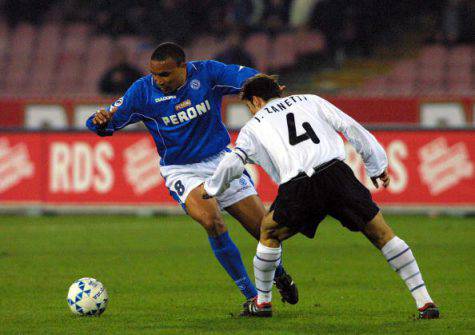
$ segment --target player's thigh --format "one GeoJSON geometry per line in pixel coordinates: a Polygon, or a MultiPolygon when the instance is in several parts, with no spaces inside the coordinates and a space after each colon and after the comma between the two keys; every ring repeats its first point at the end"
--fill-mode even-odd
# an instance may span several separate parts
{"type": "Polygon", "coordinates": [[[325,202],[321,195],[314,192],[313,182],[311,178],[307,177],[297,178],[279,186],[278,194],[271,207],[273,214],[273,220],[288,227],[292,230],[299,231],[306,236],[310,238],[314,237],[319,224],[326,217],[326,212],[324,204],[325,202]]]}
{"type": "Polygon", "coordinates": [[[166,185],[169,191],[171,196],[186,210],[185,205],[187,198],[191,191],[200,185],[204,182],[207,176],[202,174],[198,167],[194,169],[187,167],[180,167],[170,170],[166,168],[162,168],[162,174],[164,177],[166,185]]]}
{"type": "Polygon", "coordinates": [[[356,177],[350,167],[343,162],[337,162],[317,176],[319,186],[327,196],[328,200],[328,214],[340,221],[343,226],[352,231],[362,231],[365,227],[379,212],[379,208],[373,200],[370,192],[356,177]]]}
{"type": "Polygon", "coordinates": [[[227,229],[221,214],[219,206],[217,202],[214,198],[210,199],[203,199],[201,193],[199,185],[190,191],[185,201],[186,210],[189,215],[203,226],[209,235],[214,237],[224,233],[227,229]]]}
{"type": "Polygon", "coordinates": [[[368,222],[362,230],[362,233],[379,249],[380,249],[395,236],[393,231],[385,221],[380,211],[370,222],[368,222]]]}
{"type": "Polygon", "coordinates": [[[256,195],[251,195],[225,208],[226,211],[238,221],[239,221],[244,228],[253,236],[257,239],[259,239],[261,222],[266,214],[266,210],[260,198],[256,195]]]}

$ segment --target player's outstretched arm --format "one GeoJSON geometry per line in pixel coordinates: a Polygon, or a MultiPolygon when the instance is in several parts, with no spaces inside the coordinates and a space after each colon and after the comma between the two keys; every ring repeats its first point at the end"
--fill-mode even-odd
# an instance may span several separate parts
{"type": "Polygon", "coordinates": [[[113,132],[122,128],[129,124],[131,124],[142,120],[143,114],[140,110],[143,110],[144,103],[141,92],[142,90],[141,82],[137,81],[128,89],[124,96],[119,99],[108,108],[101,108],[88,118],[86,122],[87,128],[101,136],[111,136],[113,132]]]}
{"type": "Polygon", "coordinates": [[[111,136],[113,132],[113,128],[109,125],[112,118],[117,109],[116,107],[112,107],[109,109],[105,108],[101,108],[97,110],[94,114],[90,116],[86,122],[87,128],[96,133],[100,136],[111,136]]]}
{"type": "Polygon", "coordinates": [[[111,120],[113,115],[116,111],[118,107],[112,107],[109,111],[104,108],[101,108],[93,115],[92,120],[92,124],[97,126],[100,127],[105,127],[110,120],[111,120]]]}
{"type": "Polygon", "coordinates": [[[219,164],[213,175],[205,181],[204,186],[204,191],[207,193],[203,193],[203,198],[205,199],[219,195],[223,193],[229,186],[232,181],[241,177],[243,173],[245,160],[237,150],[226,154],[219,164]]]}
{"type": "Polygon", "coordinates": [[[386,180],[387,173],[386,171],[388,164],[388,160],[385,152],[383,148],[373,135],[352,118],[327,101],[321,99],[318,103],[322,109],[324,117],[335,130],[342,133],[345,137],[362,157],[368,174],[370,178],[381,179],[384,184],[383,175],[386,180]]]}
{"type": "Polygon", "coordinates": [[[211,197],[222,194],[229,186],[232,181],[241,177],[244,171],[246,163],[258,163],[256,156],[256,146],[257,141],[253,135],[252,131],[247,124],[241,130],[236,141],[236,148],[231,152],[226,154],[219,164],[213,175],[205,181],[204,186],[203,198],[211,197]]]}

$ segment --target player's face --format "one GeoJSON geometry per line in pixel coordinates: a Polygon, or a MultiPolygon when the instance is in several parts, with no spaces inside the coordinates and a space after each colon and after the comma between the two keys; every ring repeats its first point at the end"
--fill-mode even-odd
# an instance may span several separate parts
{"type": "Polygon", "coordinates": [[[186,79],[186,63],[177,64],[173,59],[169,58],[163,61],[157,60],[150,60],[150,71],[156,84],[164,94],[168,94],[176,90],[183,85],[186,79]]]}

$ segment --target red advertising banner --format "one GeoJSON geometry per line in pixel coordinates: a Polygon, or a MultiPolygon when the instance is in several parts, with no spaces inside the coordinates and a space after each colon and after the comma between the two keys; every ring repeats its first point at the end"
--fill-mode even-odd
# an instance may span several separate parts
{"type": "MultiPolygon", "coordinates": [[[[50,205],[165,206],[176,205],[165,186],[158,164],[159,160],[151,137],[145,133],[118,133],[111,137],[102,138],[86,132],[70,133],[26,133],[0,133],[0,205],[18,205],[39,204],[50,205]]],[[[392,180],[388,189],[375,189],[365,174],[363,163],[352,147],[347,144],[347,161],[357,176],[372,192],[376,201],[382,205],[405,206],[452,206],[475,207],[475,131],[420,131],[373,131],[374,134],[386,149],[390,163],[389,170],[392,180]]],[[[277,187],[259,166],[249,166],[261,198],[268,203],[273,201],[277,187]]]]}
{"type": "Polygon", "coordinates": [[[386,205],[406,205],[475,206],[475,195],[473,191],[475,187],[475,131],[374,131],[373,133],[386,150],[389,162],[389,171],[391,178],[390,186],[386,189],[375,189],[365,173],[363,163],[351,145],[347,144],[347,162],[352,168],[359,180],[363,182],[371,191],[376,202],[386,205]]]}
{"type": "Polygon", "coordinates": [[[14,201],[23,203],[40,202],[44,196],[44,184],[46,177],[44,168],[45,154],[43,142],[44,144],[45,134],[11,134],[5,135],[0,133],[0,202],[9,201],[14,201]]]}

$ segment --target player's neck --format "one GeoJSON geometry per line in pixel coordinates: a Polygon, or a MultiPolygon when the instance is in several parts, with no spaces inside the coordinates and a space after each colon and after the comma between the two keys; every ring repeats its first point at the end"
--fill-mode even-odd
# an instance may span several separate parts
{"type": "Polygon", "coordinates": [[[187,81],[187,75],[188,73],[187,66],[185,66],[184,73],[182,79],[182,84],[178,87],[176,88],[175,92],[179,90],[184,86],[185,86],[185,85],[187,81]]]}
{"type": "Polygon", "coordinates": [[[259,107],[259,110],[263,109],[266,106],[273,102],[277,99],[279,99],[279,97],[274,97],[266,101],[264,99],[263,102],[262,106],[259,107]]]}

